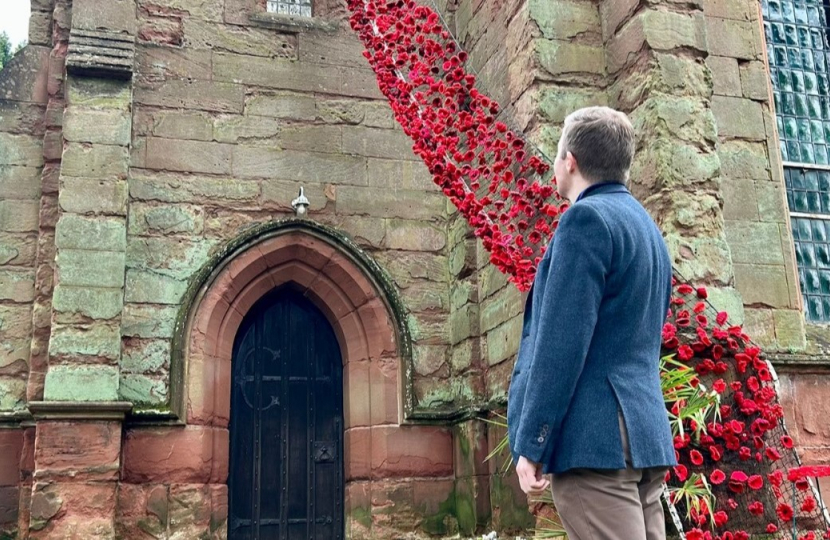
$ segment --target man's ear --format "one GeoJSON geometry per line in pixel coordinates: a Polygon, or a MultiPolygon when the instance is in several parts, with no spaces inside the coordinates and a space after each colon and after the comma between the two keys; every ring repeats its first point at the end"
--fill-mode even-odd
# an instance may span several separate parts
{"type": "Polygon", "coordinates": [[[565,162],[566,168],[569,173],[572,174],[578,169],[578,165],[577,161],[575,157],[571,152],[567,152],[565,162]]]}

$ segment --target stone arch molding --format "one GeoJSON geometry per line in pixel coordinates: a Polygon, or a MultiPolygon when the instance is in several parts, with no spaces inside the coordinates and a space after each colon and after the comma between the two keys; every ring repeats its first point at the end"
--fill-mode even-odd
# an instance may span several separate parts
{"type": "Polygon", "coordinates": [[[178,344],[174,344],[174,364],[180,363],[181,386],[176,416],[185,423],[225,428],[229,424],[232,348],[237,331],[246,313],[263,296],[276,288],[287,286],[300,291],[321,310],[332,324],[341,348],[344,368],[344,412],[346,428],[402,423],[405,405],[411,398],[410,382],[411,344],[400,302],[379,267],[355,246],[325,227],[298,219],[251,232],[224,253],[197,281],[177,328],[178,344]]]}

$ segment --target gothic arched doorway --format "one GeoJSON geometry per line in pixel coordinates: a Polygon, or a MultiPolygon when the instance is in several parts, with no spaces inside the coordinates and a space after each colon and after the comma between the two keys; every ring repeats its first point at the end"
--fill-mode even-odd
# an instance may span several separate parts
{"type": "Polygon", "coordinates": [[[286,286],[263,296],[248,312],[238,330],[233,348],[230,423],[229,518],[229,540],[334,540],[343,538],[344,465],[343,456],[343,370],[340,350],[334,330],[324,315],[302,294],[286,286]]]}

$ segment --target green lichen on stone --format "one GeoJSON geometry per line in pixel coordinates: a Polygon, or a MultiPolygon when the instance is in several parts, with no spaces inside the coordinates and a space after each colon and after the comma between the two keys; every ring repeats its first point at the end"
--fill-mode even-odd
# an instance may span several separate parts
{"type": "Polygon", "coordinates": [[[440,504],[437,512],[424,518],[421,524],[421,528],[430,535],[446,535],[455,534],[458,523],[457,516],[456,492],[453,490],[445,501],[440,504]]]}
{"type": "Polygon", "coordinates": [[[498,531],[525,531],[532,530],[535,526],[535,519],[528,510],[526,499],[517,497],[515,491],[507,484],[502,476],[494,475],[490,477],[491,487],[491,503],[495,516],[497,513],[498,531]]]}
{"type": "Polygon", "coordinates": [[[370,508],[360,507],[356,507],[351,510],[349,516],[352,519],[368,529],[372,524],[372,513],[370,508]]]}
{"type": "Polygon", "coordinates": [[[117,367],[101,365],[88,366],[80,365],[52,365],[48,370],[45,382],[44,399],[48,401],[114,401],[118,399],[119,376],[117,367]]]}

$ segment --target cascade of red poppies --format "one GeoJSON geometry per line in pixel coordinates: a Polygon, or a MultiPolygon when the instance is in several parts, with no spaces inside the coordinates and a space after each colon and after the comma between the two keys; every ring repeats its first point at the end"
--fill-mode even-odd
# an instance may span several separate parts
{"type": "MultiPolygon", "coordinates": [[[[492,257],[491,261],[521,290],[529,289],[540,259],[555,230],[558,217],[568,207],[556,191],[549,164],[524,141],[523,137],[498,120],[499,106],[478,88],[476,78],[465,67],[466,53],[457,46],[435,10],[411,1],[348,0],[351,26],[365,45],[365,55],[376,74],[380,90],[388,99],[396,119],[413,141],[413,150],[425,162],[437,184],[461,212],[492,257]]],[[[770,365],[739,326],[729,326],[727,313],[716,312],[706,300],[707,291],[678,281],[663,335],[663,353],[675,357],[697,373],[696,382],[720,394],[719,415],[703,427],[699,439],[689,435],[697,428],[690,421],[685,435],[674,440],[680,465],[667,476],[668,485],[681,486],[695,473],[705,476],[717,498],[714,507],[691,510],[685,524],[687,539],[741,540],[760,533],[787,538],[795,515],[802,538],[830,538],[828,523],[810,483],[804,478],[789,480],[785,472],[800,465],[791,438],[787,435],[770,365]]],[[[683,406],[679,403],[668,403],[669,409],[683,406]]]]}

